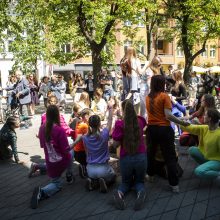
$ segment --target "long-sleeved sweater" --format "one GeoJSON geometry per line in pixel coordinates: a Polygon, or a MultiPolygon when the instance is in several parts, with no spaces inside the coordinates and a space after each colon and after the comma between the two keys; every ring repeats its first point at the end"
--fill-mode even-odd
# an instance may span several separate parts
{"type": "Polygon", "coordinates": [[[209,130],[209,129],[208,125],[191,125],[186,127],[182,126],[181,127],[182,130],[187,131],[192,134],[197,135],[198,135],[199,139],[199,143],[198,147],[201,152],[207,160],[215,160],[220,161],[220,128],[218,128],[215,130],[209,130]]]}

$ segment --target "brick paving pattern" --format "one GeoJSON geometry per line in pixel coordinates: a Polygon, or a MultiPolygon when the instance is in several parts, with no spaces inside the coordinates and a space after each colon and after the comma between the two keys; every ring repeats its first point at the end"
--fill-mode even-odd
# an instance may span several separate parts
{"type": "MultiPolygon", "coordinates": [[[[178,146],[179,154],[179,161],[184,170],[183,176],[180,180],[180,193],[174,194],[169,191],[168,182],[158,177],[154,183],[146,183],[147,193],[147,198],[143,209],[136,212],[133,209],[135,198],[135,192],[130,193],[125,197],[126,205],[126,210],[122,211],[116,210],[113,204],[112,193],[117,184],[111,188],[107,194],[102,194],[97,191],[90,192],[86,192],[84,187],[85,183],[83,179],[80,179],[76,163],[75,168],[76,182],[71,186],[64,182],[63,190],[49,199],[40,202],[38,209],[34,210],[30,209],[30,200],[32,193],[34,187],[40,185],[42,186],[48,183],[48,177],[44,175],[28,178],[28,171],[31,161],[44,161],[43,150],[39,148],[39,143],[36,137],[40,123],[40,115],[36,115],[33,121],[33,126],[27,130],[17,130],[18,142],[18,149],[29,153],[29,155],[20,155],[21,160],[25,161],[25,165],[17,165],[12,162],[0,162],[0,219],[5,220],[14,219],[18,220],[61,219],[74,219],[101,220],[117,219],[124,220],[132,219],[136,220],[140,219],[159,220],[182,220],[195,219],[220,220],[220,187],[216,181],[201,180],[195,177],[193,170],[197,164],[187,155],[186,149],[178,146]]],[[[121,181],[119,176],[116,183],[121,181]]]]}

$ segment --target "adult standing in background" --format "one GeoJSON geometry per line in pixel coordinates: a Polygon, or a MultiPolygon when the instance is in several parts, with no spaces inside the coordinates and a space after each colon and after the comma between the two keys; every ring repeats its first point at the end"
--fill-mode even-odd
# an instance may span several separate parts
{"type": "Polygon", "coordinates": [[[30,90],[31,99],[30,108],[30,113],[32,117],[35,113],[35,105],[39,105],[40,104],[38,94],[39,89],[38,84],[38,83],[35,76],[33,74],[29,74],[27,79],[28,79],[30,90]]]}
{"type": "Polygon", "coordinates": [[[60,93],[60,97],[59,104],[62,109],[63,110],[64,110],[66,102],[66,84],[67,84],[64,80],[62,75],[59,74],[58,77],[58,86],[60,93]]]}
{"type": "Polygon", "coordinates": [[[92,77],[92,73],[90,73],[89,72],[88,77],[85,81],[86,87],[86,91],[89,95],[90,103],[93,99],[94,91],[94,81],[92,77]]]}
{"type": "MultiPolygon", "coordinates": [[[[28,80],[24,77],[22,72],[21,70],[17,70],[15,73],[15,75],[17,79],[17,84],[16,82],[15,87],[13,91],[13,92],[18,100],[20,104],[20,112],[22,116],[28,116],[28,108],[31,102],[31,98],[29,85],[28,80]]],[[[30,120],[28,120],[26,126],[31,125],[32,125],[30,120]]]]}
{"type": "Polygon", "coordinates": [[[113,89],[112,85],[113,83],[111,75],[106,69],[103,69],[102,72],[103,73],[101,77],[100,76],[100,80],[101,88],[103,88],[103,97],[106,101],[110,101],[109,100],[113,95],[113,89]]]}
{"type": "Polygon", "coordinates": [[[83,79],[81,74],[79,72],[77,75],[76,73],[76,78],[75,80],[73,89],[75,90],[74,101],[74,103],[77,103],[79,100],[82,92],[84,91],[85,87],[85,83],[83,79]]]}
{"type": "Polygon", "coordinates": [[[44,76],[42,80],[42,82],[39,89],[39,93],[40,93],[43,95],[44,105],[46,109],[47,107],[48,92],[49,90],[49,78],[46,76],[44,76]]]}
{"type": "Polygon", "coordinates": [[[157,75],[161,74],[160,68],[161,70],[161,65],[162,61],[160,57],[156,56],[151,60],[151,62],[150,63],[146,62],[144,67],[143,68],[143,72],[141,76],[140,77],[140,115],[146,119],[147,118],[146,105],[146,96],[149,94],[150,90],[150,86],[151,78],[153,75],[157,75]]]}
{"type": "Polygon", "coordinates": [[[123,90],[125,90],[129,92],[126,98],[131,98],[135,109],[136,113],[139,114],[140,108],[140,79],[139,75],[142,73],[140,60],[137,58],[136,51],[133,47],[129,47],[127,50],[125,55],[121,62],[122,71],[126,74],[123,74],[123,90]]]}
{"type": "Polygon", "coordinates": [[[16,108],[15,107],[16,98],[14,94],[12,92],[14,88],[17,81],[16,77],[14,76],[16,75],[11,75],[10,74],[9,79],[6,83],[6,87],[2,89],[5,89],[7,92],[7,102],[8,106],[12,107],[10,108],[12,109],[16,108]]]}
{"type": "Polygon", "coordinates": [[[57,98],[60,106],[61,104],[62,108],[64,104],[65,106],[65,96],[66,86],[66,82],[64,81],[62,76],[60,75],[59,74],[57,78],[57,76],[52,76],[51,82],[49,88],[49,89],[53,94],[53,96],[54,94],[57,98]]]}

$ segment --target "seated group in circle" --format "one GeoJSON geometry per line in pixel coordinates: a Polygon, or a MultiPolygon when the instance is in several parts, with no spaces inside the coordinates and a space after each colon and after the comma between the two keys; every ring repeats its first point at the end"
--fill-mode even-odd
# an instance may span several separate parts
{"type": "MultiPolygon", "coordinates": [[[[148,116],[148,125],[143,117],[137,116],[133,104],[129,99],[122,102],[122,118],[116,120],[114,128],[112,128],[113,114],[113,106],[111,102],[107,105],[108,117],[106,126],[101,127],[101,117],[97,115],[91,115],[87,110],[81,111],[75,124],[75,129],[70,131],[61,125],[62,118],[55,103],[51,102],[47,109],[46,115],[46,119],[41,125],[38,136],[42,147],[45,153],[46,167],[47,173],[51,180],[49,184],[43,187],[35,187],[31,201],[31,208],[37,208],[40,200],[50,197],[62,188],[61,174],[66,170],[66,179],[68,183],[74,182],[73,167],[73,157],[81,164],[80,169],[82,174],[87,176],[85,180],[86,188],[91,191],[99,188],[102,193],[108,192],[108,186],[115,182],[116,175],[113,169],[109,164],[109,152],[108,143],[110,132],[114,141],[112,145],[116,147],[120,146],[120,173],[122,177],[121,183],[114,193],[113,196],[116,208],[121,209],[125,209],[125,197],[128,191],[134,188],[137,194],[135,202],[134,209],[138,210],[142,208],[147,194],[147,190],[144,183],[146,172],[149,181],[153,182],[156,173],[155,168],[155,157],[159,146],[167,168],[167,176],[170,187],[173,192],[179,192],[179,181],[175,148],[174,141],[174,130],[172,129],[170,121],[180,125],[182,130],[198,136],[199,143],[197,148],[194,146],[188,149],[190,154],[200,165],[195,169],[195,173],[199,178],[215,179],[219,177],[220,165],[220,157],[219,153],[220,145],[220,132],[219,125],[220,113],[214,108],[205,107],[204,114],[204,125],[192,125],[188,122],[176,117],[172,113],[172,104],[169,96],[165,91],[165,78],[160,75],[152,76],[150,93],[146,98],[146,108],[148,116]],[[146,137],[147,148],[144,142],[144,129],[147,124],[146,137]],[[68,140],[67,136],[74,137],[74,140],[68,140]]],[[[15,122],[11,127],[9,121],[5,123],[12,132],[17,127],[15,122]]],[[[4,134],[4,130],[0,131],[0,141],[3,141],[4,134]]],[[[32,170],[40,169],[38,166],[32,170]]]]}

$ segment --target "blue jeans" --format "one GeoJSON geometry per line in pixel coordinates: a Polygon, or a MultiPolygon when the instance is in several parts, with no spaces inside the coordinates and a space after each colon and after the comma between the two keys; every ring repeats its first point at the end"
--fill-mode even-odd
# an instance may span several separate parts
{"type": "Polygon", "coordinates": [[[189,149],[189,153],[192,158],[198,163],[200,164],[194,171],[196,175],[197,176],[201,178],[208,179],[213,179],[217,178],[220,174],[220,161],[208,160],[207,160],[198,148],[199,147],[190,147],[189,149]]]}
{"type": "Polygon", "coordinates": [[[62,186],[62,180],[61,175],[60,177],[52,178],[50,183],[44,187],[41,188],[41,189],[46,196],[50,197],[56,193],[57,192],[61,190],[62,186]]]}
{"type": "MultiPolygon", "coordinates": [[[[61,176],[57,176],[59,177],[52,178],[50,183],[44,187],[41,188],[41,189],[45,195],[49,197],[53,195],[57,192],[61,190],[62,186],[62,178],[61,176]]],[[[73,151],[74,150],[70,151],[72,158],[70,163],[66,170],[66,173],[69,174],[73,174],[73,165],[72,161],[73,157],[73,151]]],[[[41,164],[41,169],[43,166],[43,164],[41,164]]],[[[46,164],[45,165],[46,167],[46,164]]]]}
{"type": "Polygon", "coordinates": [[[89,177],[94,179],[103,178],[107,181],[105,182],[110,182],[114,180],[116,175],[115,172],[111,166],[107,163],[102,163],[104,164],[87,164],[87,172],[89,177]]]}
{"type": "Polygon", "coordinates": [[[119,187],[118,190],[122,192],[124,194],[130,190],[133,185],[134,185],[136,192],[142,191],[145,190],[144,182],[145,180],[146,169],[147,159],[146,154],[137,154],[133,155],[127,155],[121,158],[120,161],[120,167],[122,179],[122,183],[119,187]]]}

